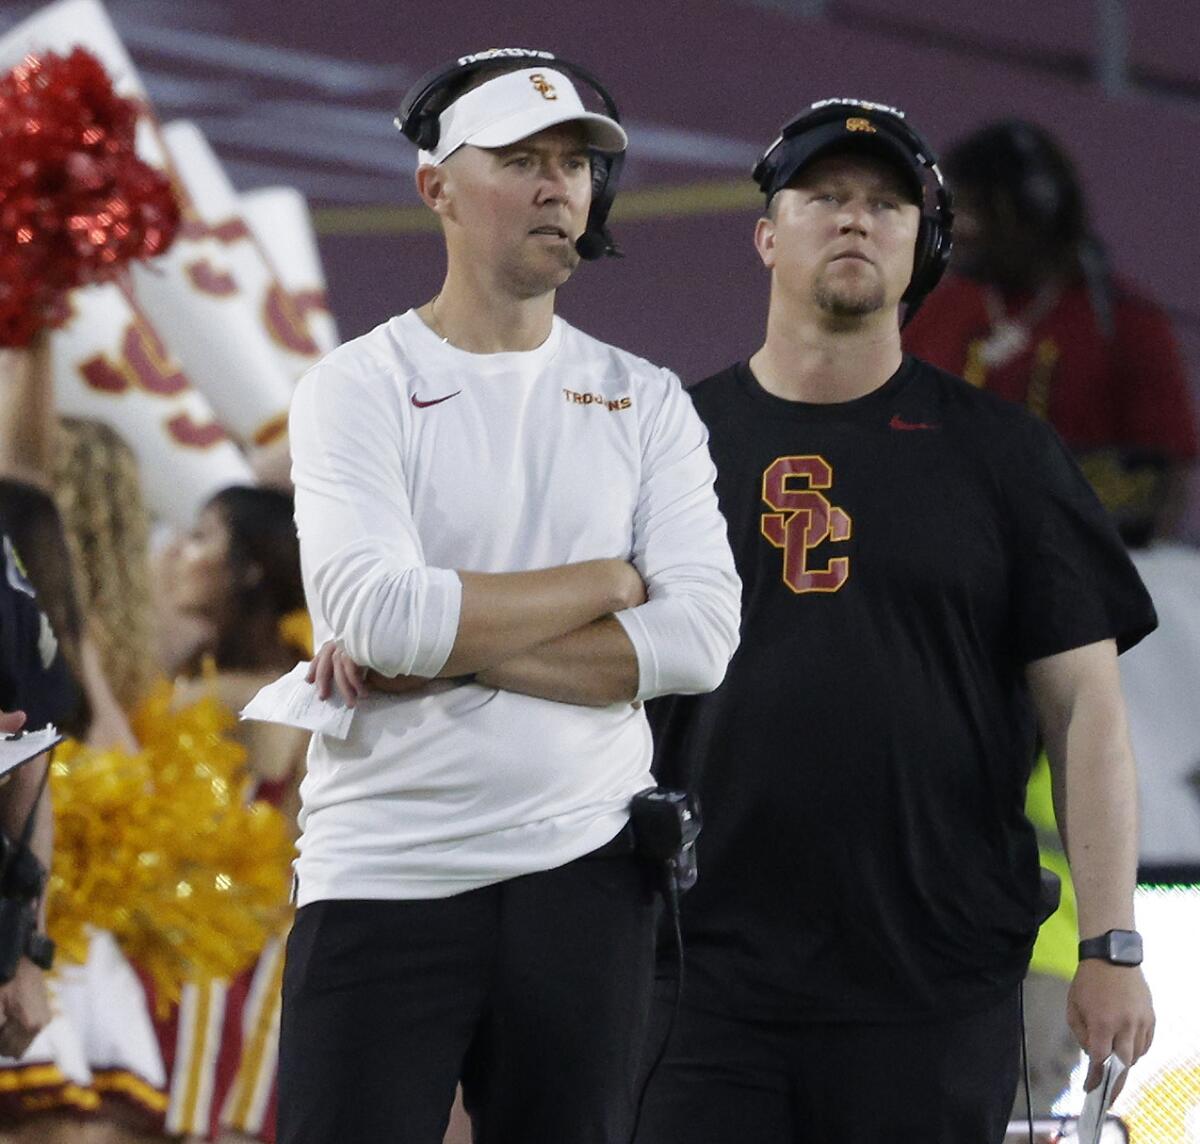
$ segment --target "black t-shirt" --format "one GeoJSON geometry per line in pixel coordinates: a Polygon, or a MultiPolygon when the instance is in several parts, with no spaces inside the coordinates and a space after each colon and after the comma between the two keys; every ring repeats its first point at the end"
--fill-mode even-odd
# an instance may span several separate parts
{"type": "Polygon", "coordinates": [[[698,788],[706,823],[699,843],[700,883],[682,900],[690,1003],[764,1019],[890,1020],[983,1007],[1021,979],[1033,941],[1039,881],[1036,840],[1022,808],[1037,735],[1023,669],[1032,660],[1114,636],[1123,650],[1155,627],[1154,608],[1111,523],[1053,430],[1021,409],[915,359],[906,358],[897,373],[876,391],[854,401],[823,405],[786,401],[765,392],[744,363],[702,382],[690,392],[711,436],[718,494],[744,589],[742,639],[723,686],[708,696],[664,698],[651,705],[659,781],[698,788]]]}
{"type": "Polygon", "coordinates": [[[0,711],[23,710],[27,715],[25,729],[36,730],[51,722],[61,724],[68,721],[77,709],[79,695],[47,618],[38,606],[35,593],[9,537],[1,534],[3,578],[0,582],[0,711]]]}

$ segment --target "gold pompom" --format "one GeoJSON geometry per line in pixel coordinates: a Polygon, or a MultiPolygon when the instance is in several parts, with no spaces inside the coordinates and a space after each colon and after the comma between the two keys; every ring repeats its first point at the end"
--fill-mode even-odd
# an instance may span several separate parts
{"type": "Polygon", "coordinates": [[[283,640],[297,650],[304,652],[310,659],[314,654],[314,635],[311,617],[306,609],[300,608],[292,611],[283,616],[278,625],[280,635],[283,640]]]}
{"type": "Polygon", "coordinates": [[[177,1001],[183,982],[232,976],[249,965],[286,920],[293,844],[283,815],[266,803],[246,801],[248,785],[244,748],[227,736],[235,718],[213,697],[172,712],[170,686],[165,682],[154,689],[133,720],[140,751],[93,750],[70,740],[58,748],[50,776],[55,822],[54,859],[49,885],[48,928],[64,958],[81,962],[86,955],[88,926],[111,931],[127,956],[150,975],[161,1002],[177,1001]]]}

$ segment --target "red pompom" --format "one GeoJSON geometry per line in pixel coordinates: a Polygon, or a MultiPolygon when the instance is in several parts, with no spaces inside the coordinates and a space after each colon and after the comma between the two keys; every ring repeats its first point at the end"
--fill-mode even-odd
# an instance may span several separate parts
{"type": "Polygon", "coordinates": [[[116,95],[101,62],[84,49],[75,49],[66,58],[52,53],[28,57],[0,80],[0,346],[27,346],[64,293],[74,287],[113,279],[129,261],[161,254],[171,244],[180,222],[179,208],[169,180],[135,156],[134,143],[139,110],[136,101],[116,95]]]}

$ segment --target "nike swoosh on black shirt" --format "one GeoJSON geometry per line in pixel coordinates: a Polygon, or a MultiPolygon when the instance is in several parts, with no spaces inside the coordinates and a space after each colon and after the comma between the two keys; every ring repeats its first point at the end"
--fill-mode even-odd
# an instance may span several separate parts
{"type": "Polygon", "coordinates": [[[940,425],[935,423],[915,422],[910,422],[903,419],[897,414],[894,414],[889,423],[889,428],[896,430],[935,430],[940,428],[940,425]]]}

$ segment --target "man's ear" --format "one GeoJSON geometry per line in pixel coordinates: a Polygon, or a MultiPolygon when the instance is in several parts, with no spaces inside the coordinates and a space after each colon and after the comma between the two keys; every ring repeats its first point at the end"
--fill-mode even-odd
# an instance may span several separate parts
{"type": "Polygon", "coordinates": [[[757,220],[754,233],[754,244],[760,258],[767,269],[773,269],[775,262],[775,248],[776,226],[774,221],[765,215],[757,220]]]}
{"type": "Polygon", "coordinates": [[[450,202],[449,187],[451,180],[445,166],[424,164],[419,167],[415,174],[416,188],[423,202],[431,209],[440,215],[445,215],[448,211],[450,202]]]}

